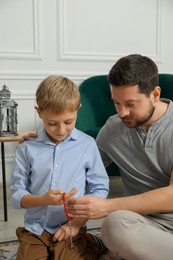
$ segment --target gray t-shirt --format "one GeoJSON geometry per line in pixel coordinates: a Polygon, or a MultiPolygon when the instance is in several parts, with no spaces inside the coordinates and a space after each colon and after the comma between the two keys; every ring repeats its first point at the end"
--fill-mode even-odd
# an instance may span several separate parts
{"type": "MultiPolygon", "coordinates": [[[[112,161],[116,163],[120,170],[124,184],[125,190],[125,195],[133,195],[142,193],[150,190],[155,189],[169,185],[171,173],[173,166],[173,102],[162,98],[162,101],[169,103],[166,113],[157,121],[150,126],[147,133],[143,127],[131,128],[126,127],[117,114],[109,118],[99,133],[97,139],[97,143],[104,163],[107,164],[112,161]]],[[[167,217],[173,219],[173,212],[171,212],[171,216],[167,217]]],[[[173,226],[172,222],[170,226],[173,226]]]]}

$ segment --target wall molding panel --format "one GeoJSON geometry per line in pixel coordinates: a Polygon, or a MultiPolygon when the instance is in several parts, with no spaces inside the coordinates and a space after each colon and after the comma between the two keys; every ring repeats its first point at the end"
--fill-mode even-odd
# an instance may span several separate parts
{"type": "MultiPolygon", "coordinates": [[[[87,25],[85,17],[81,20],[81,24],[78,23],[78,19],[74,20],[77,22],[72,22],[74,19],[73,15],[70,21],[69,14],[69,10],[71,10],[73,5],[75,10],[76,9],[91,20],[93,19],[92,23],[94,24],[96,18],[94,15],[93,17],[88,14],[86,9],[86,13],[82,13],[83,9],[83,5],[80,0],[73,1],[73,4],[67,0],[58,0],[57,10],[58,38],[58,60],[67,61],[71,61],[75,60],[79,61],[106,62],[110,62],[114,61],[118,59],[127,53],[130,53],[132,48],[128,48],[128,44],[125,48],[123,46],[121,52],[121,46],[120,44],[116,50],[116,37],[113,36],[118,34],[120,39],[121,37],[122,42],[126,41],[126,37],[131,37],[130,33],[126,32],[121,34],[119,26],[115,28],[114,35],[112,35],[112,30],[108,30],[109,32],[108,37],[103,39],[107,41],[111,41],[115,42],[115,47],[111,46],[110,50],[108,53],[109,48],[105,47],[99,48],[99,46],[105,44],[101,40],[105,36],[98,28],[100,24],[96,24],[96,28],[98,32],[89,39],[90,34],[88,33],[86,37],[85,37],[84,33],[81,37],[77,34],[80,34],[80,28],[85,27],[87,25]],[[98,49],[93,50],[90,42],[97,43],[98,49]],[[75,32],[75,28],[79,28],[78,32],[71,34],[71,30],[75,32]],[[87,46],[87,42],[90,46],[90,50],[87,46]]],[[[159,63],[161,62],[161,32],[162,0],[155,0],[151,6],[151,1],[146,1],[144,0],[139,3],[144,7],[146,2],[150,5],[150,9],[147,13],[147,20],[145,14],[145,24],[142,19],[138,21],[138,25],[144,35],[141,39],[136,34],[137,40],[132,43],[136,44],[135,48],[138,49],[138,53],[141,53],[139,46],[145,50],[147,44],[147,49],[145,55],[149,56],[155,61],[159,63]],[[154,43],[150,49],[151,42],[154,43]],[[152,20],[154,13],[154,21],[152,20]],[[145,37],[145,44],[143,41],[145,37]]],[[[107,0],[98,0],[91,3],[96,5],[100,3],[100,8],[107,5],[107,0]]],[[[132,16],[134,9],[134,4],[138,1],[130,0],[131,4],[128,6],[132,9],[126,15],[132,16]]],[[[121,20],[122,14],[116,13],[115,18],[113,21],[114,24],[121,20]]],[[[134,23],[132,20],[132,24],[129,24],[129,28],[133,27],[134,23]]],[[[122,1],[121,8],[123,8],[123,4],[128,1],[122,1]]],[[[110,22],[106,25],[108,29],[110,28],[110,22]]],[[[113,0],[111,1],[117,2],[117,6],[119,1],[113,0]]],[[[135,29],[131,31],[135,34],[135,29]]],[[[93,5],[94,10],[97,9],[93,5]]],[[[104,20],[104,24],[108,21],[104,20]]],[[[125,27],[121,29],[125,31],[125,27]]],[[[102,10],[104,15],[105,10],[102,10]]],[[[131,22],[129,17],[129,23],[131,22]]],[[[125,17],[125,10],[124,15],[125,17]]]]}
{"type": "MultiPolygon", "coordinates": [[[[11,48],[2,49],[0,44],[0,59],[13,60],[42,60],[41,55],[41,48],[40,43],[41,45],[40,38],[40,13],[39,15],[40,9],[40,1],[38,0],[32,0],[31,3],[32,3],[30,11],[32,16],[32,24],[31,24],[33,32],[32,38],[33,38],[32,42],[33,41],[31,49],[32,50],[26,49],[23,45],[20,50],[10,49],[11,48]]],[[[24,10],[21,10],[22,13],[24,10]]],[[[25,10],[25,11],[29,11],[30,10],[25,10]]]]}
{"type": "Polygon", "coordinates": [[[19,92],[21,91],[15,91],[15,93],[13,93],[13,97],[11,97],[15,100],[35,100],[35,92],[33,91],[25,91],[19,92]]]}
{"type": "Polygon", "coordinates": [[[63,75],[70,78],[71,79],[77,81],[81,81],[91,76],[100,75],[102,75],[106,73],[103,71],[97,72],[99,71],[94,71],[91,73],[90,71],[84,72],[77,71],[73,72],[69,71],[57,71],[53,70],[55,71],[42,71],[34,72],[28,71],[23,72],[7,71],[0,71],[0,80],[20,80],[18,81],[27,80],[41,80],[48,76],[48,75],[55,74],[63,75]]]}

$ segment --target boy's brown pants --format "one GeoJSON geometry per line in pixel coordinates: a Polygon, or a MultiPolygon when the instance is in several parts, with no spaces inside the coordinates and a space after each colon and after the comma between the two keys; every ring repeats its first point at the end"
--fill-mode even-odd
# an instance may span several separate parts
{"type": "Polygon", "coordinates": [[[74,260],[95,260],[99,259],[99,252],[100,248],[98,244],[95,240],[88,239],[85,236],[86,231],[85,228],[81,228],[80,232],[77,236],[73,238],[73,243],[78,250],[72,251],[70,247],[70,239],[65,240],[58,242],[52,242],[53,235],[45,231],[40,235],[36,235],[28,231],[22,227],[18,227],[16,232],[19,242],[18,252],[16,260],[74,260]]]}

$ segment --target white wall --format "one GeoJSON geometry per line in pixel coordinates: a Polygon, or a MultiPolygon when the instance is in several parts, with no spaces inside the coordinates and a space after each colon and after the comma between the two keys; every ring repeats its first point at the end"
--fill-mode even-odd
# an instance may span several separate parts
{"type": "MultiPolygon", "coordinates": [[[[16,100],[18,104],[18,131],[39,129],[40,122],[34,111],[35,98],[34,96],[36,88],[42,79],[51,74],[60,74],[69,77],[78,85],[86,78],[98,74],[107,74],[114,63],[122,56],[132,53],[138,53],[149,56],[157,63],[160,73],[173,73],[173,61],[172,56],[173,37],[172,33],[173,17],[173,0],[168,0],[68,0],[0,0],[0,89],[5,83],[12,93],[12,98],[16,100]]],[[[6,155],[7,179],[9,181],[11,170],[11,166],[15,150],[17,143],[5,143],[6,155]]]]}

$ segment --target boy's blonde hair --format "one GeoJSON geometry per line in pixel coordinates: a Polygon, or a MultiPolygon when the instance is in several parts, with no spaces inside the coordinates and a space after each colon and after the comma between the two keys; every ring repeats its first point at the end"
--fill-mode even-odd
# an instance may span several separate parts
{"type": "Polygon", "coordinates": [[[65,77],[57,75],[51,75],[43,80],[38,87],[36,93],[36,99],[38,107],[41,111],[48,109],[56,113],[61,113],[65,111],[66,110],[73,112],[78,110],[80,106],[80,94],[76,85],[69,79],[65,77]]]}

